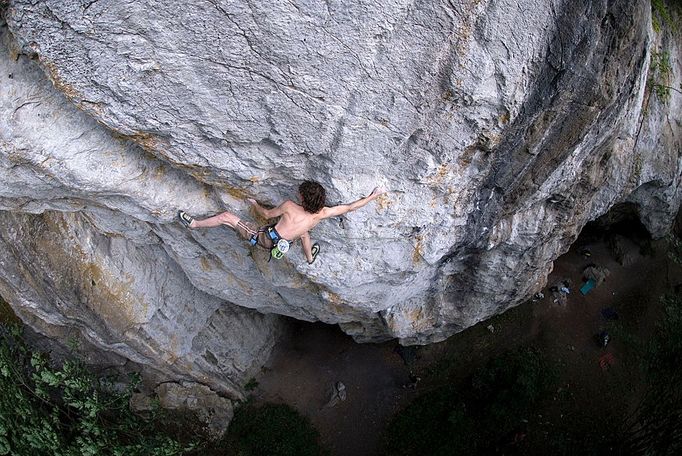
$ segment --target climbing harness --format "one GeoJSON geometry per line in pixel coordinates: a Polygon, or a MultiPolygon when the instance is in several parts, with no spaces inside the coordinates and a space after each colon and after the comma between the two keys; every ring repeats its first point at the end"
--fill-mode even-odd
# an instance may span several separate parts
{"type": "Polygon", "coordinates": [[[249,242],[254,247],[257,243],[259,233],[266,233],[267,237],[273,242],[273,246],[270,250],[271,258],[280,259],[287,253],[290,247],[290,242],[287,240],[281,237],[274,227],[274,225],[261,228],[251,238],[249,242]]]}

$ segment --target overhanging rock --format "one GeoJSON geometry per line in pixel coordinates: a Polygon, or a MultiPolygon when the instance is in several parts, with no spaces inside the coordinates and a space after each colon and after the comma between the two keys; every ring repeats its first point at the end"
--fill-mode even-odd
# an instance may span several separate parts
{"type": "MultiPolygon", "coordinates": [[[[674,94],[664,103],[647,88],[652,53],[669,52],[673,69],[666,83],[680,85],[679,34],[652,31],[649,1],[555,1],[351,2],[335,3],[186,1],[180,9],[171,2],[53,1],[12,0],[5,14],[18,45],[13,53],[3,50],[0,84],[11,89],[2,99],[0,171],[11,185],[0,194],[1,207],[14,212],[83,211],[101,237],[115,235],[134,243],[149,236],[199,293],[264,313],[337,324],[361,342],[398,337],[405,344],[435,342],[526,299],[542,286],[555,258],[567,250],[583,226],[626,198],[639,205],[641,218],[654,235],[664,234],[680,205],[680,97],[674,94]],[[293,195],[298,182],[311,177],[328,187],[331,204],[356,199],[380,183],[392,191],[377,204],[320,225],[313,234],[324,252],[312,267],[295,250],[285,261],[268,263],[265,252],[251,250],[227,229],[187,232],[173,220],[178,208],[201,216],[228,209],[248,218],[246,197],[273,204],[293,195]],[[58,91],[86,114],[76,112],[37,74],[34,57],[58,91]]],[[[147,292],[160,298],[163,291],[150,285],[147,292]]],[[[155,273],[162,275],[169,265],[157,263],[155,273]]]]}

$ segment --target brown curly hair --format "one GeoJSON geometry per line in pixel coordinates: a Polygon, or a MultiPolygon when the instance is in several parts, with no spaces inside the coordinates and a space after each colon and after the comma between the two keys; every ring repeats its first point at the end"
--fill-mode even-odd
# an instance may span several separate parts
{"type": "Polygon", "coordinates": [[[326,198],[326,191],[322,185],[313,181],[305,181],[299,185],[299,191],[302,201],[302,205],[305,211],[313,214],[318,212],[325,206],[326,198]]]}

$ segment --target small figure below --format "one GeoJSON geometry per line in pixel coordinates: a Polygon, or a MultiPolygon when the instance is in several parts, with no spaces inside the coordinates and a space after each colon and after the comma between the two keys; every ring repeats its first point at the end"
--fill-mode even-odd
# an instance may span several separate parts
{"type": "Polygon", "coordinates": [[[348,212],[361,208],[385,192],[382,188],[375,188],[371,194],[352,203],[329,207],[325,207],[326,191],[319,183],[311,181],[304,181],[299,187],[300,205],[288,199],[276,208],[268,209],[263,207],[252,199],[248,199],[258,214],[268,219],[280,217],[275,224],[259,227],[252,223],[245,222],[233,213],[225,212],[203,220],[195,219],[182,210],[177,213],[181,222],[190,229],[215,227],[223,225],[227,225],[234,229],[240,236],[249,241],[251,245],[258,245],[270,251],[273,258],[280,259],[289,249],[291,243],[300,238],[302,242],[303,251],[309,264],[314,262],[320,250],[319,243],[312,244],[309,233],[320,221],[327,218],[340,216],[348,212]]]}
{"type": "Polygon", "coordinates": [[[336,406],[340,402],[345,401],[347,398],[346,386],[340,381],[335,382],[332,388],[330,399],[327,403],[323,408],[330,408],[336,406]]]}

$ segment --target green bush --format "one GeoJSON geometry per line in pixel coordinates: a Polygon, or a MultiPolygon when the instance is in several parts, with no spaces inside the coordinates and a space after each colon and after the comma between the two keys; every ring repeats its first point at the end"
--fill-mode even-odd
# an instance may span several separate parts
{"type": "Polygon", "coordinates": [[[671,91],[672,88],[667,85],[671,75],[672,69],[669,53],[665,52],[652,52],[649,74],[649,83],[652,87],[655,94],[663,103],[667,102],[670,97],[671,91]]]}
{"type": "Polygon", "coordinates": [[[656,376],[660,376],[666,379],[678,377],[682,374],[682,296],[679,294],[670,294],[663,297],[664,309],[664,315],[657,328],[656,338],[652,344],[649,368],[651,375],[656,376]]]}
{"type": "Polygon", "coordinates": [[[669,246],[667,254],[670,259],[675,263],[682,266],[682,239],[671,234],[668,238],[669,246]]]}
{"type": "Polygon", "coordinates": [[[319,435],[308,419],[303,416],[290,406],[281,404],[266,404],[258,407],[248,403],[238,409],[225,437],[224,446],[227,450],[227,454],[238,456],[315,456],[327,454],[319,444],[319,435]]]}
{"type": "Polygon", "coordinates": [[[486,367],[479,369],[461,389],[449,384],[420,396],[393,419],[387,432],[385,454],[394,456],[471,454],[485,452],[520,427],[533,406],[553,382],[553,375],[538,350],[526,348],[508,353],[489,362],[486,367]]]}
{"type": "Polygon", "coordinates": [[[135,414],[129,409],[129,400],[135,381],[126,391],[118,392],[109,381],[97,378],[78,360],[67,360],[59,367],[53,367],[44,354],[31,352],[23,341],[21,329],[17,326],[0,326],[0,455],[33,456],[43,455],[56,456],[98,456],[103,455],[126,456],[170,456],[182,454],[191,446],[184,447],[177,441],[156,431],[152,419],[146,420],[135,414]]]}
{"type": "Polygon", "coordinates": [[[649,344],[646,362],[647,388],[631,419],[625,420],[625,432],[614,445],[621,454],[648,454],[673,455],[682,453],[682,377],[682,295],[672,294],[662,298],[664,310],[663,316],[657,327],[656,334],[649,344]]]}

